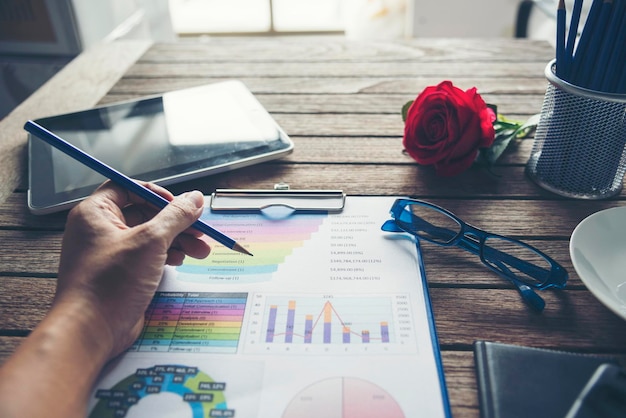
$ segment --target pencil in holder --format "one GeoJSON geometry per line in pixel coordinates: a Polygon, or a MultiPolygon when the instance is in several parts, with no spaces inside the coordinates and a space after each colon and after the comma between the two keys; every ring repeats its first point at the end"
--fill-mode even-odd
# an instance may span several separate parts
{"type": "Polygon", "coordinates": [[[551,61],[545,69],[545,75],[549,83],[545,95],[531,156],[526,166],[526,173],[537,184],[547,190],[563,196],[584,199],[601,199],[611,197],[621,192],[626,166],[626,95],[609,94],[578,87],[555,76],[555,61],[551,61]]]}

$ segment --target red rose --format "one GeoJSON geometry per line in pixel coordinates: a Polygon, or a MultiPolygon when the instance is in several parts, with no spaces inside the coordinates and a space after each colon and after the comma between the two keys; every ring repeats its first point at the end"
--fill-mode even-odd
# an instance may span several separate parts
{"type": "Polygon", "coordinates": [[[410,107],[406,116],[403,144],[409,155],[422,165],[434,165],[437,174],[443,176],[454,176],[469,168],[475,160],[480,148],[487,148],[491,146],[495,137],[493,123],[496,118],[495,113],[488,107],[474,87],[464,92],[449,81],[445,81],[436,86],[427,87],[415,100],[410,107]]]}

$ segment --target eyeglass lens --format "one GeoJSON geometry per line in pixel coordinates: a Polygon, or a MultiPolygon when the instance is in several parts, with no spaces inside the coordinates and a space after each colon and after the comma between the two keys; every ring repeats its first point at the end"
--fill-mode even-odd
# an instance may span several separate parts
{"type": "Polygon", "coordinates": [[[413,205],[408,205],[402,212],[399,220],[411,229],[413,233],[422,238],[441,244],[448,244],[454,240],[461,232],[461,226],[456,220],[445,213],[429,206],[418,204],[413,205]]]}

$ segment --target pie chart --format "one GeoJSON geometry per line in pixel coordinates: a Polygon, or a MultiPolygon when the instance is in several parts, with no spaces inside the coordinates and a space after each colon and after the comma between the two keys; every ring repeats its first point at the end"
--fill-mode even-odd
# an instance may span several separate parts
{"type": "Polygon", "coordinates": [[[321,417],[330,418],[404,418],[405,416],[397,402],[384,390],[377,385],[363,379],[344,377],[339,377],[319,381],[303,389],[290,403],[283,414],[282,418],[317,418],[321,417]]]}

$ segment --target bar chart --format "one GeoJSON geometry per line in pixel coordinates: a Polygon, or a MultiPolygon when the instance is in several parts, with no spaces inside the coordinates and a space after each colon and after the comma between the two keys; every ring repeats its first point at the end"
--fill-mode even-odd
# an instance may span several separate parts
{"type": "Polygon", "coordinates": [[[289,352],[343,352],[347,353],[364,352],[378,353],[385,352],[403,352],[416,349],[408,296],[403,294],[362,296],[338,295],[273,295],[255,294],[253,298],[247,344],[248,349],[258,349],[265,353],[272,352],[280,353],[289,352]]]}

